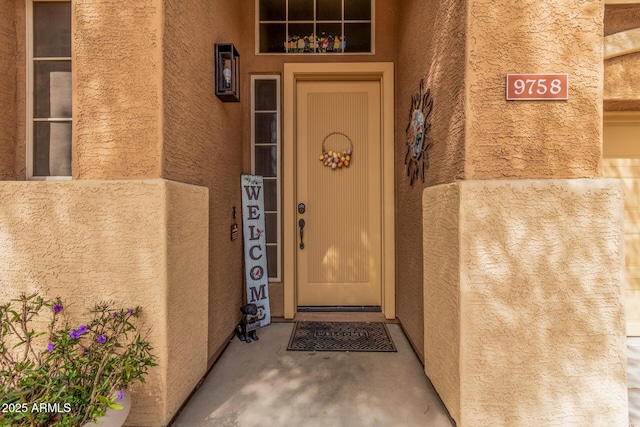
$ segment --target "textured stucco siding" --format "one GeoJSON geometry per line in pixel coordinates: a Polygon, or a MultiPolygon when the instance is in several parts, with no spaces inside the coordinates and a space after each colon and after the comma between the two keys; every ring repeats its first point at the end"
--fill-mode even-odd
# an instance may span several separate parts
{"type": "MultiPolygon", "coordinates": [[[[605,111],[623,110],[640,111],[640,52],[626,55],[609,59],[604,61],[604,106],[605,111]]],[[[640,28],[640,5],[617,5],[615,6],[607,6],[605,10],[604,27],[604,34],[607,36],[626,31],[640,28]]]]}
{"type": "MultiPolygon", "coordinates": [[[[604,94],[604,98],[607,102],[615,105],[625,101],[629,103],[632,101],[633,108],[625,108],[628,110],[640,110],[640,53],[634,53],[608,59],[604,63],[604,73],[605,77],[604,94]]],[[[618,109],[620,108],[608,108],[608,110],[618,109]]]]}
{"type": "Polygon", "coordinates": [[[166,270],[167,274],[166,310],[168,330],[167,337],[167,361],[166,416],[167,420],[174,416],[205,374],[209,359],[208,344],[210,340],[208,315],[209,307],[209,296],[208,283],[210,258],[208,233],[209,218],[208,188],[167,181],[166,196],[167,224],[166,230],[167,248],[166,270]]]}
{"type": "Polygon", "coordinates": [[[16,20],[14,1],[0,1],[0,112],[0,167],[0,180],[15,179],[15,154],[17,117],[16,112],[16,95],[17,75],[16,52],[17,47],[15,19],[16,20]]]}
{"type": "MultiPolygon", "coordinates": [[[[449,294],[459,293],[460,329],[459,389],[460,413],[456,419],[459,426],[540,426],[627,425],[626,362],[625,358],[623,213],[624,191],[620,180],[578,180],[467,181],[451,184],[459,189],[459,206],[455,202],[456,192],[435,188],[425,189],[425,200],[449,194],[454,201],[425,205],[425,216],[437,215],[433,210],[449,207],[449,215],[458,216],[459,262],[459,284],[449,275],[438,281],[425,277],[425,286],[450,289],[449,294]]],[[[437,376],[453,382],[457,372],[437,372],[437,376]]],[[[442,259],[425,252],[425,265],[442,259]]],[[[425,237],[431,232],[444,237],[443,231],[425,229],[425,237]]],[[[441,394],[445,403],[455,417],[450,402],[441,394]]],[[[442,242],[445,248],[456,251],[451,243],[442,242]]],[[[427,333],[435,334],[439,329],[429,329],[427,333]]]]}
{"type": "MultiPolygon", "coordinates": [[[[411,97],[418,93],[420,80],[424,79],[425,88],[430,88],[433,96],[434,109],[430,119],[432,126],[427,135],[434,144],[428,151],[430,167],[425,172],[425,182],[427,186],[451,182],[463,178],[464,166],[465,96],[465,66],[466,2],[447,1],[414,1],[398,2],[398,21],[402,23],[398,29],[397,90],[396,89],[397,120],[396,127],[398,182],[400,192],[406,192],[409,184],[404,163],[411,97]]],[[[420,207],[421,191],[414,191],[416,195],[417,207],[420,207]]],[[[423,183],[419,181],[413,186],[417,187],[423,183]]]]}
{"type": "Polygon", "coordinates": [[[83,179],[125,179],[160,178],[162,132],[162,113],[161,82],[163,70],[162,57],[162,31],[163,13],[162,0],[145,0],[123,3],[119,0],[89,1],[72,1],[73,89],[73,177],[83,179]]]}
{"type": "MultiPolygon", "coordinates": [[[[402,249],[402,254],[396,257],[396,280],[397,316],[417,353],[422,359],[424,346],[423,323],[423,274],[422,255],[423,251],[422,230],[422,189],[426,186],[450,182],[463,178],[464,164],[464,76],[465,68],[464,47],[466,7],[465,2],[447,1],[398,1],[398,54],[396,69],[396,219],[396,246],[402,249]],[[430,167],[425,172],[425,184],[419,179],[411,188],[404,163],[406,152],[406,132],[412,96],[418,92],[421,78],[432,92],[434,107],[431,117],[432,127],[428,135],[434,145],[428,151],[430,167]]],[[[428,245],[425,250],[432,250],[428,245]]]]}
{"type": "Polygon", "coordinates": [[[573,0],[560,2],[553,0],[523,0],[505,7],[504,3],[491,0],[469,0],[467,31],[467,127],[465,173],[465,179],[562,178],[597,177],[601,174],[601,130],[603,75],[602,47],[604,5],[602,1],[573,0]],[[569,73],[569,101],[547,102],[505,101],[505,79],[507,73],[550,73],[569,73]]]}
{"type": "Polygon", "coordinates": [[[459,229],[460,188],[456,183],[432,187],[424,191],[423,203],[424,219],[424,243],[426,250],[424,258],[424,329],[425,333],[424,344],[424,365],[426,374],[430,378],[454,419],[460,420],[460,340],[461,336],[460,323],[460,291],[458,287],[460,280],[460,254],[458,233],[459,229]]]}
{"type": "MultiPolygon", "coordinates": [[[[241,217],[240,175],[244,172],[242,160],[243,110],[249,110],[249,103],[223,103],[214,94],[214,43],[238,42],[241,38],[241,9],[238,3],[203,0],[191,2],[189,8],[180,0],[164,0],[165,24],[163,36],[163,89],[164,117],[162,178],[207,186],[210,194],[209,243],[209,286],[208,335],[209,357],[213,358],[224,346],[240,318],[239,308],[243,302],[242,236],[231,242],[230,233],[233,207],[237,207],[238,225],[241,217]]],[[[245,52],[240,51],[241,73],[246,73],[242,62],[245,52]]],[[[241,86],[241,93],[249,90],[248,86],[241,86]]]]}
{"type": "MultiPolygon", "coordinates": [[[[16,65],[16,91],[15,98],[16,118],[15,163],[14,167],[16,180],[24,180],[26,175],[26,100],[27,96],[26,81],[26,67],[21,67],[16,65]]],[[[17,1],[12,3],[15,5],[15,17],[16,33],[18,36],[16,40],[16,64],[26,64],[26,37],[20,37],[19,34],[26,34],[26,2],[17,1]]]]}
{"type": "Polygon", "coordinates": [[[142,306],[141,332],[147,332],[159,365],[150,369],[146,384],[134,387],[134,405],[128,421],[131,425],[160,426],[166,424],[206,371],[207,363],[206,341],[207,291],[207,189],[160,180],[136,181],[11,182],[0,183],[0,276],[0,299],[5,300],[16,296],[21,292],[38,292],[48,297],[61,296],[67,303],[65,311],[72,324],[86,318],[86,310],[98,302],[108,300],[121,307],[142,306]]]}
{"type": "Polygon", "coordinates": [[[605,8],[604,23],[604,35],[607,36],[616,33],[636,28],[640,28],[640,5],[607,5],[605,8]]]}

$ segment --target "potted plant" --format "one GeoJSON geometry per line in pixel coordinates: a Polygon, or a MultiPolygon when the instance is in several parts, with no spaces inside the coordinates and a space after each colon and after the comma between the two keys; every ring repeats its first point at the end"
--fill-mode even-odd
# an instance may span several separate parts
{"type": "Polygon", "coordinates": [[[137,331],[134,321],[141,313],[141,307],[114,310],[109,303],[99,303],[90,310],[88,322],[70,326],[64,315],[64,305],[60,299],[46,300],[37,294],[23,295],[0,306],[0,425],[23,426],[80,426],[93,422],[104,416],[107,410],[121,410],[125,389],[137,382],[143,382],[149,367],[156,365],[151,346],[137,331]]]}

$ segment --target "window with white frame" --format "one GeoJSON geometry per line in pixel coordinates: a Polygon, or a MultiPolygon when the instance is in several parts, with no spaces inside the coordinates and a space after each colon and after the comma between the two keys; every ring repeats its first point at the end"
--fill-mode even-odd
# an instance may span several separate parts
{"type": "Polygon", "coordinates": [[[308,54],[319,53],[334,54],[343,53],[373,53],[373,44],[372,40],[373,6],[374,0],[256,0],[256,22],[257,53],[304,53],[308,54]]]}
{"type": "Polygon", "coordinates": [[[44,0],[42,1],[28,1],[28,84],[27,167],[28,179],[43,179],[71,176],[72,83],[71,76],[71,1],[44,0]]]}
{"type": "Polygon", "coordinates": [[[264,188],[265,223],[267,262],[269,281],[281,281],[281,237],[280,222],[281,206],[280,181],[280,75],[252,75],[251,80],[251,110],[252,174],[263,176],[264,188]]]}

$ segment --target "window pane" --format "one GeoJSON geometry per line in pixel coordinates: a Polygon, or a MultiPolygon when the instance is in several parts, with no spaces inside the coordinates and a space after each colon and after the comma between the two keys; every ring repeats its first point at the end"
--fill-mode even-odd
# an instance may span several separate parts
{"type": "Polygon", "coordinates": [[[277,181],[273,179],[264,179],[263,183],[264,193],[264,207],[265,211],[277,211],[277,181]]]}
{"type": "Polygon", "coordinates": [[[285,52],[286,36],[286,24],[260,24],[260,52],[265,53],[281,53],[285,52]]]}
{"type": "Polygon", "coordinates": [[[266,213],[265,215],[266,243],[277,243],[278,238],[277,231],[277,213],[266,213]]]}
{"type": "Polygon", "coordinates": [[[55,123],[47,122],[35,122],[34,127],[33,168],[33,172],[34,176],[71,176],[71,131],[72,127],[70,122],[55,123]]]}
{"type": "Polygon", "coordinates": [[[285,11],[285,0],[260,0],[260,12],[259,10],[260,21],[284,21],[286,16],[285,11]]]}
{"type": "Polygon", "coordinates": [[[349,23],[345,24],[346,52],[371,52],[371,25],[368,23],[349,23]]]}
{"type": "Polygon", "coordinates": [[[316,7],[316,20],[342,20],[342,0],[317,0],[316,7]]]}
{"type": "Polygon", "coordinates": [[[39,118],[71,118],[72,97],[71,82],[71,61],[34,61],[34,117],[39,118]]]}
{"type": "Polygon", "coordinates": [[[289,52],[308,52],[312,51],[311,43],[313,31],[313,24],[289,24],[289,52]]]}
{"type": "Polygon", "coordinates": [[[255,146],[255,174],[268,177],[275,177],[277,170],[277,150],[276,146],[255,146]]]}
{"type": "Polygon", "coordinates": [[[302,20],[313,21],[314,17],[313,12],[313,0],[295,0],[293,1],[289,0],[289,20],[302,20]]]}
{"type": "Polygon", "coordinates": [[[267,246],[266,253],[267,251],[267,272],[269,278],[277,278],[277,246],[267,246]]]}
{"type": "Polygon", "coordinates": [[[371,0],[345,0],[345,20],[371,20],[371,0]]]}
{"type": "Polygon", "coordinates": [[[278,116],[274,113],[256,113],[255,120],[255,144],[268,143],[277,143],[277,125],[276,120],[278,116]]]}
{"type": "Polygon", "coordinates": [[[34,57],[71,57],[71,6],[70,2],[34,2],[33,6],[34,32],[34,57]]]}
{"type": "Polygon", "coordinates": [[[268,80],[255,80],[255,109],[259,111],[275,111],[277,108],[276,79],[270,79],[268,80]]]}
{"type": "Polygon", "coordinates": [[[319,44],[320,52],[331,52],[338,51],[339,47],[340,39],[342,28],[341,24],[318,24],[317,26],[319,37],[319,44]]]}

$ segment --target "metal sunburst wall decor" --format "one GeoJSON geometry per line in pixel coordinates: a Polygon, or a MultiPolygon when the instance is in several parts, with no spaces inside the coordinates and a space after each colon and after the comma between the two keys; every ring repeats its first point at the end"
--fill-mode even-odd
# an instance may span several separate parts
{"type": "Polygon", "coordinates": [[[407,136],[407,152],[405,158],[405,163],[407,166],[407,175],[410,179],[410,184],[412,186],[419,174],[423,183],[425,179],[424,174],[425,168],[429,167],[428,155],[427,150],[433,144],[427,141],[427,133],[431,126],[429,118],[433,108],[433,100],[429,89],[424,90],[424,79],[421,79],[419,87],[419,92],[411,97],[411,106],[409,112],[409,123],[406,130],[407,136]]]}

